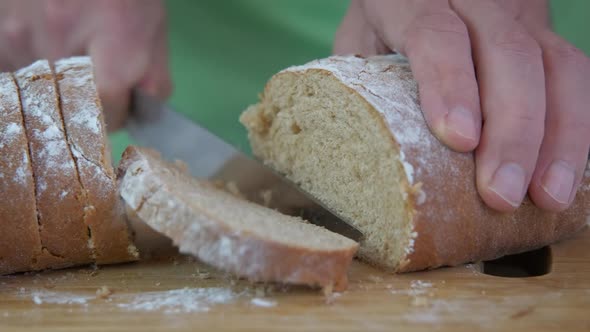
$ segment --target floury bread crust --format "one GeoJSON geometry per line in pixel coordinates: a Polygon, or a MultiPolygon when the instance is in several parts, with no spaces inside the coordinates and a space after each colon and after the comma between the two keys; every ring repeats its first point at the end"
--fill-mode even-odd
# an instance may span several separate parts
{"type": "Polygon", "coordinates": [[[108,145],[108,138],[94,79],[92,63],[90,57],[73,57],[60,60],[55,63],[54,70],[60,94],[60,104],[70,148],[74,158],[87,201],[84,218],[90,230],[93,252],[96,263],[101,264],[109,264],[138,260],[138,252],[130,240],[130,236],[121,204],[119,199],[116,178],[114,173],[108,145]]]}
{"type": "Polygon", "coordinates": [[[254,153],[268,164],[350,219],[366,235],[358,254],[366,261],[389,270],[403,272],[489,259],[534,249],[568,237],[584,226],[590,213],[590,169],[586,173],[573,206],[563,213],[551,213],[540,210],[527,199],[514,214],[502,214],[487,208],[478,195],[475,185],[475,168],[473,155],[453,152],[442,145],[429,131],[419,106],[417,88],[408,64],[402,57],[391,55],[365,59],[353,56],[328,58],[284,70],[269,81],[259,103],[250,107],[242,116],[241,121],[247,128],[254,153]]]}
{"type": "Polygon", "coordinates": [[[345,289],[347,284],[347,270],[358,247],[356,242],[317,226],[305,222],[299,218],[283,215],[273,210],[248,202],[209,183],[191,178],[183,169],[163,161],[152,151],[130,146],[124,153],[119,170],[121,196],[131,210],[143,221],[159,232],[171,238],[181,252],[194,255],[203,261],[216,267],[254,281],[269,281],[318,286],[340,290],[345,289]]]}
{"type": "Polygon", "coordinates": [[[55,80],[48,61],[41,60],[14,73],[20,92],[22,110],[29,146],[36,189],[37,212],[42,245],[50,254],[63,259],[63,264],[56,265],[50,262],[49,266],[40,261],[34,269],[55,268],[91,263],[93,259],[89,241],[88,230],[83,220],[85,203],[74,160],[68,145],[62,119],[59,108],[55,80]]]}
{"type": "Polygon", "coordinates": [[[0,74],[0,195],[1,199],[0,206],[1,237],[0,242],[0,275],[8,273],[32,270],[37,261],[46,262],[60,263],[60,258],[52,257],[42,249],[38,226],[34,183],[28,149],[28,145],[24,127],[17,87],[11,74],[0,74]]]}

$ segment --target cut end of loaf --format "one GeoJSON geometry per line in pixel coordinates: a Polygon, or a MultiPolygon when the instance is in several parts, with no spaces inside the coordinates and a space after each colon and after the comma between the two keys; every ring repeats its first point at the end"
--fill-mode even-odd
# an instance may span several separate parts
{"type": "Polygon", "coordinates": [[[5,274],[35,270],[56,269],[93,263],[100,264],[120,263],[137,260],[138,256],[125,223],[118,196],[116,179],[111,162],[107,135],[93,77],[92,60],[88,57],[76,57],[59,60],[53,64],[46,60],[40,60],[11,74],[7,73],[0,74],[0,136],[4,136],[5,126],[13,140],[0,140],[0,150],[4,159],[0,164],[0,190],[13,193],[10,199],[0,205],[0,222],[3,231],[0,235],[0,274],[5,274]],[[21,181],[14,187],[1,179],[6,175],[14,175],[21,181]]]}
{"type": "Polygon", "coordinates": [[[254,153],[275,169],[351,221],[365,236],[359,254],[361,258],[371,263],[390,270],[396,270],[405,263],[406,257],[412,250],[413,241],[412,206],[408,197],[411,193],[410,183],[397,146],[376,110],[352,89],[348,88],[328,71],[317,69],[310,69],[303,72],[287,70],[274,76],[267,85],[259,103],[250,107],[241,117],[241,121],[247,128],[254,153]]]}
{"type": "Polygon", "coordinates": [[[276,211],[251,203],[208,182],[196,180],[188,175],[186,171],[174,164],[163,161],[155,152],[130,146],[123,156],[118,172],[121,179],[121,197],[138,218],[157,231],[171,238],[182,252],[193,255],[218,268],[255,281],[268,281],[326,287],[332,285],[340,290],[346,287],[346,273],[358,246],[354,241],[317,226],[305,222],[299,218],[283,215],[276,211]]]}

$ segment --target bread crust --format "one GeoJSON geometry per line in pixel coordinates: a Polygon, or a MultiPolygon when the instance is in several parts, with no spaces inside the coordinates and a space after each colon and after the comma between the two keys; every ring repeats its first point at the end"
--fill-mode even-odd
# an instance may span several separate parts
{"type": "Polygon", "coordinates": [[[358,247],[352,240],[348,248],[329,251],[307,248],[303,245],[295,246],[263,238],[248,232],[238,232],[222,220],[215,219],[206,209],[197,209],[193,206],[188,206],[178,195],[172,183],[167,183],[160,178],[155,170],[164,168],[166,172],[172,172],[179,177],[179,181],[194,181],[195,186],[208,186],[210,191],[221,191],[211,184],[191,179],[180,169],[171,164],[162,162],[154,152],[130,146],[125,152],[119,170],[121,181],[121,196],[137,216],[153,228],[171,238],[183,253],[191,254],[216,267],[254,281],[270,281],[326,287],[334,286],[336,290],[344,290],[347,285],[347,270],[358,247]]]}
{"type": "Polygon", "coordinates": [[[110,157],[108,138],[101,107],[94,81],[92,61],[89,57],[73,57],[60,60],[55,63],[55,74],[60,94],[60,104],[70,148],[74,158],[87,201],[85,209],[85,222],[90,229],[96,263],[101,264],[108,264],[134,261],[138,259],[138,253],[131,241],[123,210],[118,197],[117,183],[110,157]]]}
{"type": "Polygon", "coordinates": [[[61,263],[39,260],[33,269],[58,268],[88,263],[92,262],[91,252],[88,246],[88,238],[87,229],[83,222],[84,206],[82,199],[82,190],[71,153],[67,144],[61,115],[59,111],[54,78],[48,62],[41,59],[30,66],[17,71],[14,75],[20,91],[22,109],[28,142],[35,184],[35,191],[41,243],[48,253],[61,259],[61,263]]]}
{"type": "Polygon", "coordinates": [[[0,197],[0,221],[2,221],[0,236],[0,275],[26,271],[33,269],[36,261],[61,261],[56,257],[45,257],[46,253],[42,249],[38,226],[34,183],[28,149],[28,144],[24,127],[17,86],[11,74],[7,73],[0,73],[0,197]]]}
{"type": "Polygon", "coordinates": [[[394,270],[401,272],[420,270],[475,261],[493,259],[504,255],[522,252],[538,248],[571,236],[586,224],[590,210],[590,171],[586,171],[576,199],[568,210],[558,213],[544,211],[534,206],[527,197],[522,205],[515,213],[503,214],[488,208],[478,195],[475,184],[475,167],[473,154],[453,152],[438,141],[430,132],[419,106],[417,85],[413,78],[409,65],[403,57],[395,55],[373,57],[368,59],[352,56],[336,56],[311,62],[305,65],[288,68],[277,75],[305,75],[311,72],[317,72],[334,77],[346,88],[366,101],[383,125],[381,129],[384,139],[391,140],[392,148],[400,151],[400,161],[405,171],[404,188],[413,227],[412,236],[405,245],[408,253],[394,270]]]}

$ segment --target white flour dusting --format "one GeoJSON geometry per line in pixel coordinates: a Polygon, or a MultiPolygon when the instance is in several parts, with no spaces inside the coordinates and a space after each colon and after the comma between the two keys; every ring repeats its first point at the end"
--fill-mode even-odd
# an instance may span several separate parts
{"type": "Polygon", "coordinates": [[[426,294],[433,287],[433,283],[420,280],[412,280],[410,284],[410,288],[398,289],[393,289],[389,291],[393,294],[400,295],[406,295],[413,296],[426,294]]]}
{"type": "Polygon", "coordinates": [[[5,128],[2,138],[4,140],[10,140],[14,138],[17,135],[22,133],[22,129],[21,126],[16,123],[9,123],[5,128]]]}
{"type": "Polygon", "coordinates": [[[275,307],[277,304],[277,302],[273,300],[261,298],[252,298],[250,302],[253,306],[269,308],[267,307],[275,307]]]}
{"type": "Polygon", "coordinates": [[[100,106],[97,100],[97,94],[96,87],[93,81],[93,68],[91,59],[88,57],[77,57],[72,59],[64,59],[60,60],[55,63],[55,69],[59,78],[57,82],[60,90],[62,111],[67,132],[69,133],[70,145],[80,150],[88,160],[97,165],[101,165],[105,158],[104,153],[107,148],[104,139],[104,125],[102,121],[102,114],[100,106]]]}
{"type": "MultiPolygon", "coordinates": [[[[108,302],[120,309],[127,311],[142,312],[152,312],[156,311],[168,314],[184,313],[207,312],[215,305],[232,303],[241,295],[228,288],[185,288],[163,291],[147,292],[128,294],[116,294],[109,296],[108,302]]],[[[96,294],[78,294],[67,292],[60,292],[44,290],[37,290],[29,291],[22,288],[18,294],[23,298],[27,298],[37,305],[49,304],[60,305],[71,305],[87,307],[91,305],[93,301],[105,301],[97,298],[96,294]]],[[[272,302],[268,300],[259,299],[258,306],[262,307],[269,306],[272,302]]]]}
{"type": "Polygon", "coordinates": [[[233,303],[238,295],[228,288],[185,288],[166,291],[156,292],[149,292],[138,294],[117,296],[113,299],[120,302],[117,306],[125,310],[132,311],[162,311],[165,313],[182,313],[205,312],[209,311],[212,306],[219,304],[233,303]]]}
{"type": "MultiPolygon", "coordinates": [[[[31,155],[32,160],[37,164],[36,168],[39,172],[39,179],[53,179],[58,176],[70,177],[75,176],[75,170],[74,163],[70,155],[58,107],[55,87],[42,76],[52,74],[48,61],[42,60],[18,71],[14,74],[22,94],[22,109],[27,127],[30,132],[29,138],[32,144],[31,155]],[[43,77],[34,81],[34,76],[43,77]]],[[[48,187],[44,180],[40,180],[37,187],[39,195],[43,194],[48,187]]]]}
{"type": "Polygon", "coordinates": [[[63,292],[57,292],[41,290],[34,291],[29,294],[21,290],[21,293],[24,293],[29,296],[34,303],[38,305],[47,304],[72,305],[82,305],[86,306],[89,300],[93,300],[94,296],[87,296],[79,295],[71,293],[63,292]]]}
{"type": "Polygon", "coordinates": [[[0,179],[11,178],[6,180],[17,184],[28,185],[27,170],[29,166],[28,151],[25,141],[25,135],[20,108],[20,102],[18,96],[17,87],[10,74],[0,74],[0,156],[4,158],[5,166],[3,170],[9,174],[0,173],[0,179]]]}
{"type": "Polygon", "coordinates": [[[88,105],[86,108],[82,108],[81,111],[72,116],[70,119],[71,122],[68,122],[68,125],[77,125],[82,128],[89,130],[93,133],[98,135],[102,135],[102,129],[98,120],[98,118],[95,113],[86,111],[91,108],[88,105]]]}
{"type": "Polygon", "coordinates": [[[418,233],[414,231],[415,232],[411,232],[410,235],[408,245],[404,248],[404,252],[409,255],[410,254],[414,252],[415,241],[416,237],[417,239],[418,233]]]}
{"type": "Polygon", "coordinates": [[[14,180],[15,182],[23,184],[27,182],[28,178],[28,173],[27,171],[30,164],[28,153],[25,149],[22,153],[20,166],[17,168],[14,176],[14,180]]]}
{"type": "Polygon", "coordinates": [[[427,300],[424,306],[410,308],[407,312],[402,315],[403,319],[412,323],[428,324],[437,325],[443,322],[448,323],[452,322],[477,324],[480,327],[493,329],[499,318],[507,319],[519,312],[515,307],[519,307],[521,311],[531,310],[538,302],[549,301],[554,301],[561,297],[561,293],[557,292],[551,292],[541,295],[514,295],[505,298],[491,306],[490,300],[485,298],[456,298],[427,300]],[[469,315],[463,314],[469,312],[469,315]]]}
{"type": "Polygon", "coordinates": [[[411,184],[415,183],[414,182],[414,167],[410,163],[406,161],[404,152],[400,150],[399,159],[402,164],[407,177],[408,182],[411,184]]]}

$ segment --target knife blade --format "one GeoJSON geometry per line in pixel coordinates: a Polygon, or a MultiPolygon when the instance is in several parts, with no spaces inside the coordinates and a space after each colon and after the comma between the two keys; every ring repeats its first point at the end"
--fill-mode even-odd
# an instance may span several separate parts
{"type": "Polygon", "coordinates": [[[193,176],[214,181],[222,181],[236,187],[248,200],[276,209],[286,214],[297,215],[313,223],[352,239],[361,242],[364,235],[347,220],[312,196],[305,192],[294,183],[257,160],[252,158],[207,130],[171,109],[169,105],[157,99],[135,91],[131,113],[127,126],[130,135],[139,145],[157,150],[167,160],[180,160],[186,164],[193,176]]]}

